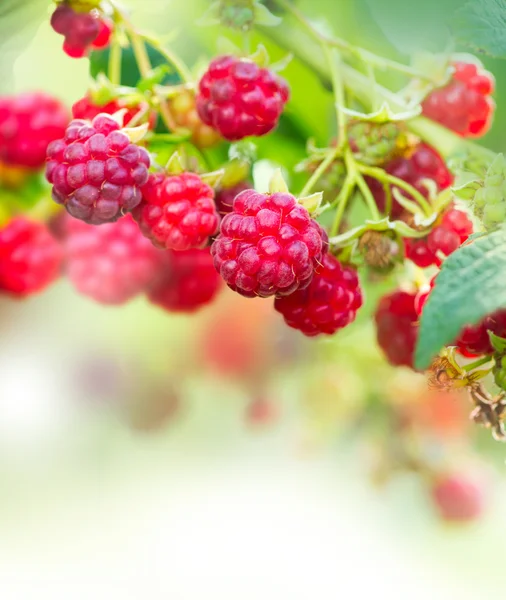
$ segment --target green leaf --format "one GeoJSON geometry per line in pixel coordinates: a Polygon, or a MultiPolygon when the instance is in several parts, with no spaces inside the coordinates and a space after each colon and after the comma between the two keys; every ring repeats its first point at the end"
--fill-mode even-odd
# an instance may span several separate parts
{"type": "Polygon", "coordinates": [[[464,326],[477,324],[482,318],[500,308],[506,307],[506,279],[503,275],[506,271],[506,228],[501,228],[493,233],[475,239],[472,243],[462,246],[445,260],[437,277],[436,285],[430,295],[422,313],[419,337],[415,357],[415,368],[422,370],[428,367],[431,361],[442,347],[453,342],[464,326]]]}
{"type": "Polygon", "coordinates": [[[485,53],[498,58],[506,58],[506,0],[470,0],[457,9],[451,24],[451,28],[459,42],[479,52],[485,53]]]}
{"type": "Polygon", "coordinates": [[[498,353],[502,354],[506,353],[506,339],[498,336],[496,335],[491,331],[488,332],[488,333],[490,341],[493,347],[498,353]]]}

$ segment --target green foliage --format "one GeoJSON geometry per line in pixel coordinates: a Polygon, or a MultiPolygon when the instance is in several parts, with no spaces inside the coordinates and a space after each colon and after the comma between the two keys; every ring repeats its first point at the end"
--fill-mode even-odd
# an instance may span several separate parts
{"type": "Polygon", "coordinates": [[[482,318],[498,309],[506,306],[506,282],[504,275],[506,268],[506,228],[501,228],[495,232],[478,238],[470,244],[463,246],[446,259],[437,278],[435,287],[431,293],[422,313],[419,338],[415,358],[415,366],[419,369],[426,369],[434,357],[444,345],[452,343],[465,325],[478,323],[482,318]]]}
{"type": "Polygon", "coordinates": [[[471,0],[458,8],[451,23],[451,27],[458,41],[476,51],[485,53],[498,58],[506,58],[506,0],[471,0]]]}

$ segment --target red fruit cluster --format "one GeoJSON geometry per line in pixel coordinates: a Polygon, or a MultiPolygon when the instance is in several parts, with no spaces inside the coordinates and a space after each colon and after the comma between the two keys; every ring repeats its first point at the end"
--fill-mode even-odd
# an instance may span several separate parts
{"type": "Polygon", "coordinates": [[[157,280],[148,292],[148,297],[151,302],[170,312],[177,312],[192,313],[207,304],[216,296],[221,284],[221,280],[214,267],[209,248],[202,249],[191,249],[179,252],[170,250],[164,253],[164,267],[157,280]]]}
{"type": "Polygon", "coordinates": [[[140,187],[144,185],[148,179],[149,156],[146,150],[130,142],[128,136],[120,130],[119,124],[108,115],[100,114],[90,122],[83,120],[73,120],[67,128],[64,138],[53,142],[48,146],[46,174],[48,181],[53,184],[53,198],[58,204],[62,204],[72,216],[92,224],[98,224],[116,221],[120,216],[136,207],[141,200],[140,187]]]}
{"type": "Polygon", "coordinates": [[[91,49],[102,49],[108,46],[113,29],[113,24],[96,10],[89,12],[77,12],[68,4],[64,2],[57,7],[51,17],[51,26],[55,32],[64,36],[63,50],[69,56],[73,58],[80,58],[86,56],[91,49]]]}
{"type": "Polygon", "coordinates": [[[219,225],[219,219],[214,202],[214,190],[195,173],[187,172],[178,175],[167,175],[163,173],[151,174],[147,183],[142,190],[142,201],[133,213],[144,235],[150,239],[157,247],[181,251],[193,248],[201,248],[207,245],[210,237],[216,233],[219,225]]]}
{"type": "Polygon", "coordinates": [[[46,226],[42,223],[31,221],[23,217],[16,217],[0,230],[0,291],[9,293],[17,297],[23,297],[40,291],[59,278],[63,255],[61,246],[52,236],[46,226]]]}
{"type": "Polygon", "coordinates": [[[343,267],[335,257],[329,254],[323,254],[322,263],[318,268],[309,286],[288,296],[276,298],[274,305],[275,309],[282,314],[287,325],[302,332],[307,336],[312,337],[321,334],[331,335],[351,323],[355,318],[356,312],[362,305],[363,300],[358,277],[354,269],[347,267],[343,267]]]}
{"type": "Polygon", "coordinates": [[[375,314],[375,320],[377,331],[377,341],[386,356],[389,363],[395,366],[407,366],[413,368],[414,353],[418,332],[418,315],[415,309],[415,295],[399,290],[383,297],[380,301],[375,314]]]}
{"type": "Polygon", "coordinates": [[[493,348],[490,342],[488,330],[500,337],[506,337],[506,309],[501,309],[487,316],[478,325],[469,325],[464,327],[458,337],[455,343],[460,353],[468,357],[493,353],[493,348]]]}
{"type": "Polygon", "coordinates": [[[249,136],[262,136],[273,130],[276,126],[289,96],[289,88],[284,80],[266,68],[261,68],[252,61],[231,56],[221,56],[212,61],[199,84],[197,99],[197,110],[203,122],[217,130],[227,140],[239,140],[249,136]]]}
{"type": "Polygon", "coordinates": [[[416,239],[412,238],[405,239],[405,243],[406,257],[411,260],[418,266],[422,268],[428,267],[432,265],[441,265],[443,259],[455,251],[461,244],[465,242],[473,230],[473,224],[465,212],[454,208],[451,208],[443,214],[438,223],[425,238],[416,239]]]}
{"type": "Polygon", "coordinates": [[[127,126],[134,117],[140,112],[146,113],[146,117],[144,121],[148,120],[150,129],[154,129],[156,125],[156,112],[152,111],[148,111],[148,107],[147,103],[141,103],[134,106],[130,106],[124,105],[120,100],[114,100],[102,105],[96,104],[89,95],[87,95],[72,105],[72,115],[74,119],[80,119],[91,120],[99,114],[104,113],[111,115],[124,108],[127,110],[123,118],[124,126],[127,126]]]}
{"type": "Polygon", "coordinates": [[[211,248],[215,267],[230,288],[247,297],[285,296],[305,288],[310,284],[316,268],[321,262],[326,243],[323,232],[318,223],[311,218],[307,210],[296,201],[295,197],[288,193],[261,194],[251,190],[246,190],[235,197],[232,212],[223,217],[220,232],[211,248]]]}
{"type": "Polygon", "coordinates": [[[65,106],[58,100],[42,92],[31,92],[12,96],[0,96],[0,160],[5,164],[38,169],[44,165],[47,147],[52,141],[62,137],[69,122],[69,114],[65,106]]]}
{"type": "Polygon", "coordinates": [[[440,123],[464,137],[479,137],[485,134],[491,126],[495,105],[494,100],[490,97],[494,90],[495,81],[492,74],[473,63],[456,62],[453,65],[454,71],[451,81],[445,86],[435,90],[429,94],[422,104],[423,114],[429,118],[440,123]]]}
{"type": "Polygon", "coordinates": [[[101,303],[110,304],[122,304],[139,294],[145,292],[158,275],[162,265],[163,253],[156,249],[142,234],[130,214],[114,222],[97,227],[67,216],[65,223],[65,234],[64,246],[66,254],[66,274],[76,289],[81,293],[101,303]]]}
{"type": "Polygon", "coordinates": [[[252,185],[247,180],[230,187],[224,187],[217,190],[215,197],[215,204],[218,212],[222,217],[232,211],[234,199],[237,195],[246,190],[252,189],[252,185]]]}
{"type": "MultiPolygon", "coordinates": [[[[438,191],[448,188],[454,180],[443,159],[434,149],[424,143],[420,143],[408,154],[395,158],[384,166],[386,172],[410,184],[426,198],[430,193],[423,180],[430,180],[434,182],[438,191]]],[[[367,183],[374,197],[380,211],[384,212],[386,208],[386,202],[385,191],[381,182],[371,177],[366,177],[367,183]]],[[[390,214],[392,218],[397,219],[403,216],[404,210],[400,204],[393,199],[392,207],[390,214]]],[[[406,195],[406,193],[399,189],[400,194],[406,195]]]]}
{"type": "Polygon", "coordinates": [[[484,509],[484,496],[482,488],[477,481],[475,481],[462,474],[450,474],[438,478],[433,484],[431,490],[431,496],[441,518],[446,521],[459,522],[465,522],[472,521],[480,517],[484,509]]]}

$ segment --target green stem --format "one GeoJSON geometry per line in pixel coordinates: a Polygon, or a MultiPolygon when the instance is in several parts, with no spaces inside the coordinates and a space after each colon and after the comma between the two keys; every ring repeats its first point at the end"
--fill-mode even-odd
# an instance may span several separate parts
{"type": "Polygon", "coordinates": [[[336,157],[337,152],[337,150],[329,151],[329,153],[316,169],[304,186],[299,195],[301,198],[309,194],[315,185],[326,170],[329,167],[336,157]]]}
{"type": "Polygon", "coordinates": [[[369,209],[373,221],[377,221],[380,220],[380,214],[374,198],[361,173],[357,173],[357,185],[360,190],[369,209]]]}
{"type": "Polygon", "coordinates": [[[340,65],[340,56],[333,50],[323,43],[323,48],[329,65],[332,83],[335,99],[335,104],[337,127],[337,144],[338,150],[342,150],[347,145],[346,124],[346,116],[342,110],[345,104],[344,91],[343,83],[338,71],[338,65],[340,65]]]}
{"type": "Polygon", "coordinates": [[[388,173],[382,169],[365,165],[359,164],[358,168],[361,173],[372,177],[384,184],[385,183],[395,186],[405,191],[415,200],[416,200],[427,216],[433,215],[433,210],[430,204],[422,194],[407,182],[388,173]]]}
{"type": "Polygon", "coordinates": [[[462,367],[462,369],[466,372],[468,372],[483,365],[484,364],[488,363],[493,358],[490,356],[485,356],[470,363],[462,367]]]}
{"type": "Polygon", "coordinates": [[[356,184],[356,175],[354,171],[348,173],[340,192],[335,201],[337,207],[333,223],[330,229],[330,237],[334,237],[338,234],[340,225],[349,199],[356,184]]]}
{"type": "Polygon", "coordinates": [[[148,77],[152,69],[151,63],[146,48],[143,37],[132,28],[128,26],[127,30],[138,67],[142,77],[148,77]]]}
{"type": "Polygon", "coordinates": [[[111,45],[109,58],[108,69],[109,80],[115,85],[120,85],[121,81],[121,70],[122,48],[118,38],[118,35],[114,35],[111,45]]]}
{"type": "Polygon", "coordinates": [[[156,45],[156,49],[169,63],[173,65],[175,69],[185,84],[186,83],[191,82],[193,78],[191,72],[187,66],[178,55],[171,50],[164,47],[160,45],[156,45]]]}

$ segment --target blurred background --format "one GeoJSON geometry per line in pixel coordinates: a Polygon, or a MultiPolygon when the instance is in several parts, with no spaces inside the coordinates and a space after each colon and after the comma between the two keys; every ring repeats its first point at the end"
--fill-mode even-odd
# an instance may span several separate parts
{"type": "MultiPolygon", "coordinates": [[[[387,284],[367,283],[368,304],[354,325],[330,341],[308,341],[285,327],[268,302],[245,300],[224,289],[217,302],[194,316],[172,316],[140,298],[122,307],[105,307],[78,295],[64,279],[43,294],[22,302],[0,299],[0,596],[2,600],[118,598],[235,599],[330,598],[342,593],[348,598],[476,598],[502,593],[504,582],[502,559],[506,546],[502,533],[506,521],[505,448],[468,423],[467,399],[430,392],[424,378],[405,369],[389,369],[376,348],[370,315],[376,299],[389,288],[387,284]],[[471,479],[478,488],[480,517],[465,525],[448,523],[440,516],[427,472],[434,469],[471,479]]],[[[452,42],[447,24],[460,0],[409,2],[405,0],[307,0],[297,3],[304,12],[355,43],[405,62],[417,50],[444,51],[452,42]]],[[[2,0],[0,7],[0,91],[4,94],[42,88],[70,104],[84,96],[88,83],[89,61],[69,59],[61,50],[61,39],[48,26],[52,8],[47,0],[2,0]]],[[[308,131],[324,145],[333,133],[331,98],[312,73],[293,61],[284,74],[292,84],[293,98],[279,133],[258,143],[262,166],[255,171],[256,189],[263,190],[277,159],[287,166],[303,159],[308,131]]],[[[216,38],[238,36],[216,28],[199,28],[194,23],[208,3],[198,0],[127,0],[135,23],[163,37],[177,30],[174,46],[191,65],[217,53],[216,38]]],[[[500,109],[506,83],[505,62],[484,60],[496,77],[498,110],[495,125],[482,143],[503,152],[506,113],[500,109]]],[[[283,53],[269,46],[274,61],[283,53]]],[[[386,83],[400,88],[395,77],[386,83]]]]}

